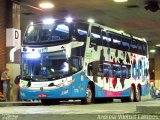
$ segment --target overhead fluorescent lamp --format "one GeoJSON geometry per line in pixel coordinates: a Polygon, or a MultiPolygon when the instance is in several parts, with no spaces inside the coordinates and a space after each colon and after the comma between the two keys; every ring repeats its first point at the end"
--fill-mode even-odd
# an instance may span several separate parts
{"type": "Polygon", "coordinates": [[[155,49],[151,49],[150,52],[151,53],[155,53],[157,51],[155,49]]]}
{"type": "Polygon", "coordinates": [[[34,23],[35,22],[30,22],[30,25],[33,25],[34,23]]]}
{"type": "Polygon", "coordinates": [[[89,24],[90,23],[94,23],[95,21],[96,20],[89,18],[91,19],[88,19],[89,24]]]}
{"type": "Polygon", "coordinates": [[[119,30],[119,31],[121,34],[125,32],[123,30],[119,30]]]}
{"type": "Polygon", "coordinates": [[[39,6],[41,8],[46,9],[50,9],[54,7],[55,6],[51,3],[47,2],[42,2],[44,3],[40,3],[39,6]]]}
{"type": "Polygon", "coordinates": [[[160,47],[160,44],[155,45],[158,47],[160,47]]]}
{"type": "Polygon", "coordinates": [[[67,17],[66,20],[66,22],[71,23],[73,20],[73,18],[69,17],[67,17]]]}
{"type": "Polygon", "coordinates": [[[116,2],[127,2],[129,0],[113,0],[116,2]]]}

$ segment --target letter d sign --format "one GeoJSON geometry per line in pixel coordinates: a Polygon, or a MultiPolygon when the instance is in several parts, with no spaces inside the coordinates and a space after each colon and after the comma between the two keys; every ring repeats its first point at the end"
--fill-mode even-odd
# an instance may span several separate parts
{"type": "Polygon", "coordinates": [[[15,39],[18,39],[19,37],[19,32],[15,30],[15,39]]]}
{"type": "Polygon", "coordinates": [[[10,46],[14,47],[18,47],[21,46],[21,30],[12,28],[7,28],[6,31],[6,46],[8,47],[12,47],[10,46]]]}

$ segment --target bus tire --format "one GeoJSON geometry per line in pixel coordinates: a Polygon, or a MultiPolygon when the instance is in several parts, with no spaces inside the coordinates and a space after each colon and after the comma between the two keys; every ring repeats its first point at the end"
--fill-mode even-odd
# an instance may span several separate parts
{"type": "Polygon", "coordinates": [[[88,84],[86,91],[86,97],[81,99],[82,104],[90,104],[94,102],[94,95],[93,90],[90,84],[88,84]]]}
{"type": "Polygon", "coordinates": [[[135,102],[137,102],[141,101],[141,89],[138,85],[137,89],[135,102]]]}
{"type": "Polygon", "coordinates": [[[121,102],[134,102],[136,97],[135,87],[133,86],[131,86],[130,89],[130,96],[129,97],[125,97],[121,98],[121,102]]]}
{"type": "Polygon", "coordinates": [[[136,98],[136,91],[134,86],[132,85],[130,89],[130,99],[129,97],[130,101],[131,102],[135,102],[136,98]]]}

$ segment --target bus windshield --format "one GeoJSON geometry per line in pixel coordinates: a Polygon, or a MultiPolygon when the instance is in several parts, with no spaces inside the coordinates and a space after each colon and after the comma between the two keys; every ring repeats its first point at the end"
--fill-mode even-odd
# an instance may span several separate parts
{"type": "Polygon", "coordinates": [[[64,43],[68,41],[69,41],[70,32],[70,28],[69,24],[67,24],[63,22],[56,22],[52,24],[46,24],[40,23],[42,24],[36,24],[28,26],[27,30],[26,30],[23,42],[23,44],[35,45],[39,44],[37,45],[44,44],[53,44],[51,45],[55,44],[64,43]]]}
{"type": "Polygon", "coordinates": [[[59,52],[45,53],[41,54],[37,53],[26,53],[22,54],[22,60],[23,64],[22,69],[22,77],[25,76],[25,78],[32,79],[37,81],[42,80],[43,82],[44,78],[46,80],[52,80],[62,78],[66,76],[64,75],[67,75],[69,71],[69,67],[68,60],[65,55],[64,51],[57,51],[59,52]]]}

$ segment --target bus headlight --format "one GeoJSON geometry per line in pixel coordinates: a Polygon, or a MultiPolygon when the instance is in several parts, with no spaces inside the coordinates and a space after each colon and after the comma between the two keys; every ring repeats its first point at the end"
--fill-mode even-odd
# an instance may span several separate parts
{"type": "Polygon", "coordinates": [[[36,59],[41,57],[41,54],[39,53],[28,53],[30,54],[26,54],[26,57],[29,59],[36,59]]]}

